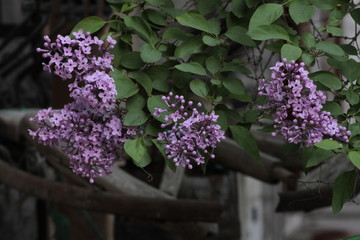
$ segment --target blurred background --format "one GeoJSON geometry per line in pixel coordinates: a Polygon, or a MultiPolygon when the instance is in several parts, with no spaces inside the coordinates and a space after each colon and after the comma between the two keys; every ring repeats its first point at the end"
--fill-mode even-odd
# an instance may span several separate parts
{"type": "MultiPolygon", "coordinates": [[[[219,164],[210,164],[205,175],[200,171],[185,172],[181,170],[174,174],[165,169],[161,162],[155,162],[144,171],[131,165],[118,167],[113,177],[99,182],[97,186],[90,186],[84,181],[72,176],[71,172],[52,159],[51,154],[39,151],[22,136],[24,132],[22,128],[24,116],[37,109],[50,107],[60,108],[69,101],[66,84],[50,74],[42,71],[41,56],[34,50],[41,46],[44,34],[53,38],[58,34],[68,34],[75,24],[84,17],[96,15],[107,19],[112,11],[104,0],[11,0],[0,0],[0,159],[16,168],[40,177],[49,181],[56,180],[66,184],[123,193],[135,196],[153,196],[159,198],[166,196],[179,198],[219,202],[222,207],[222,213],[218,221],[207,222],[197,221],[187,221],[179,223],[163,220],[149,220],[109,213],[99,213],[78,208],[73,208],[61,203],[61,199],[57,202],[45,201],[16,190],[0,182],[0,240],[43,240],[47,239],[106,240],[196,239],[287,240],[328,240],[342,238],[360,233],[357,226],[360,215],[357,199],[346,205],[340,214],[334,216],[329,207],[307,213],[300,212],[290,213],[276,213],[275,209],[279,201],[278,193],[289,190],[289,186],[282,184],[271,185],[226,168],[219,164]]],[[[299,184],[299,189],[306,189],[311,184],[318,184],[318,175],[314,174],[306,177],[299,184]]],[[[353,36],[352,29],[345,18],[343,26],[345,35],[353,36]]],[[[337,168],[336,159],[327,168],[337,168]]],[[[321,22],[326,16],[319,15],[315,21],[321,22]]],[[[16,179],[16,174],[8,177],[16,179]]],[[[183,1],[177,0],[180,7],[183,1]]]]}

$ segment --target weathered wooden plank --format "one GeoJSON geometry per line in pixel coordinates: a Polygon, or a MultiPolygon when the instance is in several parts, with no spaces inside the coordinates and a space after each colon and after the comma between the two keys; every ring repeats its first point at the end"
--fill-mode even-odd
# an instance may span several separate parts
{"type": "Polygon", "coordinates": [[[172,196],[177,196],[183,178],[185,173],[185,169],[180,167],[176,169],[176,172],[174,172],[169,168],[166,165],[163,172],[162,178],[159,189],[164,192],[172,196]]]}
{"type": "Polygon", "coordinates": [[[46,180],[42,178],[32,175],[13,167],[1,160],[0,161],[0,181],[5,184],[22,192],[32,195],[50,202],[59,203],[78,208],[107,213],[112,213],[119,214],[123,216],[133,217],[145,219],[150,219],[174,221],[195,221],[216,222],[221,214],[222,209],[219,203],[203,201],[185,200],[174,200],[144,197],[127,196],[122,194],[113,193],[102,191],[95,191],[83,188],[46,180]]]}
{"type": "Polygon", "coordinates": [[[20,124],[23,118],[30,113],[34,113],[37,111],[33,109],[24,110],[4,109],[0,111],[0,137],[11,140],[16,142],[20,140],[20,124]]]}

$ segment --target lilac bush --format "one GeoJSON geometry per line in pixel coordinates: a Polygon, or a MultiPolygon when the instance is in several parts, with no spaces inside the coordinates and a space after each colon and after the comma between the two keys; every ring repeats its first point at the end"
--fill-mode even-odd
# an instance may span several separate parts
{"type": "Polygon", "coordinates": [[[288,64],[285,58],[272,68],[271,80],[259,79],[259,95],[266,96],[268,101],[266,105],[258,107],[274,117],[275,126],[274,136],[278,134],[282,135],[288,142],[295,143],[303,143],[307,146],[311,146],[324,139],[332,139],[344,142],[348,142],[351,134],[345,127],[338,125],[337,120],[331,117],[329,112],[322,111],[323,105],[326,101],[326,97],[322,91],[317,90],[316,86],[308,76],[309,72],[304,69],[305,64],[292,61],[288,64]]]}
{"type": "MultiPolygon", "coordinates": [[[[89,33],[85,34],[80,30],[73,33],[75,39],[65,36],[58,35],[56,41],[52,43],[48,36],[44,37],[44,49],[39,48],[37,52],[42,52],[44,58],[49,58],[49,63],[43,63],[44,70],[54,73],[64,80],[73,79],[69,85],[70,95],[74,101],[66,105],[61,110],[54,110],[50,108],[39,111],[31,121],[37,123],[38,127],[35,131],[29,130],[30,135],[44,145],[58,145],[70,157],[70,166],[75,174],[88,178],[90,182],[94,182],[94,178],[110,174],[110,170],[115,160],[120,159],[123,153],[123,143],[139,133],[138,127],[128,127],[123,125],[122,114],[116,99],[117,93],[113,78],[109,75],[109,71],[113,70],[111,63],[113,56],[108,51],[112,49],[116,42],[111,37],[107,37],[106,43],[96,37],[92,38],[89,33]]],[[[163,118],[167,123],[161,126],[165,128],[171,125],[171,129],[159,133],[158,140],[166,141],[166,153],[168,158],[173,160],[177,166],[192,168],[194,163],[198,165],[205,163],[206,157],[215,158],[210,149],[215,148],[217,143],[224,137],[224,132],[220,130],[220,126],[216,124],[218,116],[213,112],[208,115],[199,112],[196,107],[192,107],[192,100],[186,103],[183,96],[174,95],[170,92],[168,97],[163,96],[163,100],[173,112],[163,118]]],[[[168,110],[156,108],[154,115],[158,116],[168,110]]],[[[201,107],[200,102],[196,106],[201,107]]]]}
{"type": "MultiPolygon", "coordinates": [[[[209,150],[216,147],[217,143],[224,138],[224,133],[216,123],[218,116],[213,112],[206,114],[198,110],[191,101],[186,102],[183,96],[175,95],[175,97],[171,91],[168,96],[163,96],[162,99],[168,107],[169,109],[156,108],[154,114],[155,116],[160,117],[160,113],[169,113],[164,116],[164,121],[167,122],[161,125],[162,128],[171,128],[159,133],[157,139],[165,141],[165,152],[168,158],[174,161],[175,165],[192,169],[194,164],[199,165],[205,163],[207,157],[215,158],[215,155],[209,150]]],[[[201,107],[201,103],[197,103],[197,107],[201,107]]]]}
{"type": "Polygon", "coordinates": [[[121,113],[116,102],[116,90],[114,81],[108,72],[112,70],[111,62],[114,56],[108,52],[116,42],[111,37],[107,37],[107,46],[103,47],[105,43],[97,38],[93,38],[89,33],[85,34],[80,31],[73,33],[76,39],[72,39],[68,36],[58,35],[55,42],[51,42],[48,36],[45,36],[44,49],[38,49],[39,52],[43,52],[43,57],[50,59],[48,64],[43,63],[44,69],[57,75],[63,79],[75,79],[69,84],[70,96],[75,100],[59,110],[48,109],[39,111],[32,120],[38,124],[38,129],[34,131],[28,130],[33,138],[37,137],[39,142],[45,145],[58,145],[70,157],[70,166],[75,174],[88,178],[90,182],[94,182],[94,178],[110,174],[110,170],[115,160],[120,159],[122,152],[122,146],[125,141],[133,137],[137,132],[136,128],[123,126],[121,113]]]}
{"type": "Polygon", "coordinates": [[[338,212],[344,202],[349,199],[356,187],[347,187],[342,177],[354,183],[359,161],[360,81],[358,55],[359,18],[360,8],[352,1],[310,1],[292,0],[281,3],[276,1],[215,1],[209,4],[202,0],[190,7],[186,5],[180,9],[170,1],[135,1],[130,5],[124,0],[112,7],[114,15],[108,21],[94,15],[81,20],[73,29],[83,29],[70,36],[58,36],[54,42],[46,36],[44,46],[38,50],[48,61],[43,64],[45,70],[53,73],[69,83],[70,96],[75,100],[60,110],[41,110],[33,120],[39,124],[39,129],[30,133],[44,144],[59,145],[70,157],[74,172],[91,179],[108,173],[113,161],[121,156],[122,147],[137,166],[144,167],[151,162],[149,147],[153,143],[163,152],[163,145],[158,142],[165,142],[165,154],[179,166],[189,168],[204,164],[208,158],[214,157],[212,150],[227,132],[250,157],[260,160],[260,152],[250,129],[266,115],[272,115],[275,123],[273,135],[280,135],[289,142],[303,144],[308,153],[306,167],[314,167],[314,158],[327,159],[330,151],[344,154],[355,164],[351,179],[344,173],[334,188],[334,212],[338,212]],[[254,109],[264,98],[254,99],[241,79],[259,79],[258,74],[262,75],[274,58],[279,56],[293,61],[289,63],[279,61],[273,69],[271,80],[259,80],[259,94],[265,96],[268,102],[258,109],[254,109]],[[213,107],[221,117],[220,122],[216,113],[204,114],[189,99],[171,94],[162,98],[168,107],[158,108],[164,104],[157,95],[169,92],[188,92],[190,97],[196,96],[200,101],[213,107]],[[324,90],[334,93],[334,102],[326,103],[325,94],[317,89],[304,67],[319,63],[327,63],[328,67],[314,73],[314,80],[320,82],[324,90]],[[113,55],[108,52],[114,47],[115,42],[110,36],[103,40],[89,35],[103,30],[115,37],[118,42],[113,55]],[[345,15],[354,28],[353,34],[344,33],[340,26],[345,15]],[[315,14],[327,13],[330,17],[319,23],[315,14]],[[337,120],[323,109],[325,103],[330,113],[338,115],[337,120]],[[296,27],[300,23],[307,27],[300,33],[296,27]],[[340,106],[345,103],[349,108],[343,112],[340,106]],[[154,127],[160,124],[159,116],[163,125],[160,130],[154,127]],[[156,107],[155,120],[151,115],[156,107]],[[141,39],[135,46],[133,39],[141,39]],[[233,51],[239,47],[246,51],[233,51]],[[154,135],[159,141],[151,141],[154,135]],[[348,197],[344,198],[344,188],[348,197]]]}

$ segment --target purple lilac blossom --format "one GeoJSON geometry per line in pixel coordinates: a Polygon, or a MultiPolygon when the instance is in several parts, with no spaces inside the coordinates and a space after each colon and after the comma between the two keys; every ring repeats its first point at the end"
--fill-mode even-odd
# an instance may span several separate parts
{"type": "Polygon", "coordinates": [[[115,160],[120,158],[122,153],[121,147],[125,141],[131,138],[136,132],[135,128],[124,127],[120,118],[113,112],[99,116],[96,116],[83,105],[80,105],[75,101],[66,105],[60,110],[45,109],[38,112],[35,118],[31,120],[37,123],[39,127],[34,131],[29,131],[30,135],[38,138],[39,143],[52,146],[59,145],[64,152],[70,157],[70,168],[72,168],[73,172],[83,177],[89,178],[91,184],[94,178],[110,174],[110,170],[115,160]]]}
{"type": "Polygon", "coordinates": [[[332,118],[329,112],[321,111],[323,105],[326,101],[326,97],[322,91],[317,90],[316,86],[308,76],[309,72],[304,69],[305,64],[292,61],[288,64],[285,58],[283,61],[279,62],[272,68],[271,80],[259,79],[259,95],[266,96],[268,101],[265,105],[258,108],[272,114],[275,122],[273,136],[278,134],[282,135],[284,139],[291,143],[305,143],[306,146],[311,146],[325,138],[342,141],[347,143],[351,134],[345,127],[338,125],[337,120],[332,118]]]}
{"type": "Polygon", "coordinates": [[[117,41],[107,37],[107,47],[103,48],[104,42],[96,37],[92,38],[89,33],[85,34],[80,30],[73,33],[75,39],[65,36],[58,35],[54,43],[51,42],[48,36],[44,37],[45,41],[44,45],[45,49],[39,49],[44,58],[50,58],[49,63],[44,65],[44,69],[54,73],[64,79],[74,79],[69,85],[70,95],[74,101],[66,105],[61,110],[46,109],[39,111],[35,117],[30,120],[38,124],[38,129],[34,131],[28,130],[31,136],[38,139],[39,143],[52,146],[57,145],[70,157],[70,167],[74,173],[87,178],[93,184],[94,178],[110,174],[110,169],[116,160],[121,158],[123,143],[137,133],[136,128],[123,126],[120,111],[117,107],[116,100],[116,89],[114,81],[108,73],[112,68],[111,63],[113,56],[108,52],[117,41]]]}
{"type": "Polygon", "coordinates": [[[103,71],[107,72],[113,69],[111,63],[114,57],[109,51],[114,48],[115,40],[108,36],[106,40],[107,44],[104,43],[104,41],[92,36],[88,33],[84,34],[82,30],[77,31],[79,32],[74,32],[75,39],[71,39],[70,36],[64,36],[58,35],[55,41],[53,43],[48,36],[44,36],[44,48],[37,48],[37,51],[42,53],[42,57],[50,59],[48,63],[43,63],[44,70],[54,73],[64,80],[69,79],[82,80],[84,75],[87,75],[96,71],[103,71]]]}
{"type": "MultiPolygon", "coordinates": [[[[171,91],[168,96],[163,96],[162,99],[168,107],[170,109],[165,109],[155,108],[154,115],[160,117],[160,113],[169,113],[164,116],[165,123],[161,125],[162,128],[171,127],[170,129],[158,134],[158,140],[162,140],[165,141],[165,152],[168,158],[174,161],[175,165],[192,169],[194,163],[197,165],[204,164],[207,157],[215,158],[215,155],[211,153],[210,148],[215,148],[218,142],[224,138],[224,133],[218,124],[213,124],[217,121],[218,117],[213,111],[210,114],[200,113],[196,107],[193,107],[193,102],[191,101],[186,102],[183,96],[175,95],[174,97],[171,91]]],[[[201,108],[201,102],[196,105],[201,108]]]]}

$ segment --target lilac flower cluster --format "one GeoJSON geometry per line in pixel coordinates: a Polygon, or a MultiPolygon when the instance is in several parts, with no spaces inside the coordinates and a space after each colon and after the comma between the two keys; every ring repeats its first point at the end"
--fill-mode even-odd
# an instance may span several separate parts
{"type": "MultiPolygon", "coordinates": [[[[155,108],[154,115],[160,118],[160,114],[164,112],[168,112],[168,114],[164,116],[165,123],[160,126],[164,128],[171,126],[171,129],[158,134],[158,140],[164,140],[166,143],[165,148],[165,152],[168,158],[173,160],[176,166],[187,167],[192,170],[194,162],[196,165],[204,164],[206,157],[215,158],[215,155],[209,152],[210,148],[215,148],[219,141],[224,138],[224,133],[218,124],[214,124],[219,117],[213,111],[207,116],[204,112],[200,113],[196,107],[193,107],[193,102],[191,101],[186,102],[183,96],[175,95],[175,97],[171,91],[168,96],[163,96],[162,99],[168,107],[170,109],[165,109],[155,108]]],[[[201,108],[201,102],[196,105],[201,108]]]]}
{"type": "Polygon", "coordinates": [[[259,95],[266,96],[268,100],[267,105],[258,107],[273,115],[276,129],[272,135],[281,134],[288,142],[295,143],[304,143],[309,147],[326,138],[337,140],[344,142],[348,142],[351,133],[344,127],[338,125],[337,120],[332,118],[329,112],[321,111],[323,105],[326,101],[326,97],[322,91],[317,90],[316,86],[308,76],[309,72],[304,69],[305,63],[298,64],[292,61],[288,64],[285,58],[282,62],[277,62],[275,66],[271,68],[272,72],[270,82],[263,79],[259,80],[259,95]]]}
{"type": "Polygon", "coordinates": [[[83,76],[89,74],[89,72],[102,71],[106,71],[113,68],[111,64],[114,56],[108,52],[113,48],[116,41],[109,36],[106,39],[107,44],[104,44],[104,41],[92,36],[88,33],[84,34],[82,30],[77,31],[79,32],[74,32],[75,39],[71,39],[71,37],[58,35],[56,40],[53,43],[48,36],[44,36],[44,49],[37,48],[37,51],[42,53],[43,58],[50,58],[49,63],[43,63],[43,67],[45,71],[53,72],[64,80],[67,79],[72,79],[79,80],[83,78],[83,76]]]}
{"type": "Polygon", "coordinates": [[[65,36],[58,35],[55,42],[51,42],[48,36],[45,36],[44,49],[38,49],[39,52],[43,52],[43,57],[50,59],[48,64],[44,64],[44,69],[57,75],[63,79],[75,79],[69,84],[70,96],[75,100],[59,110],[47,109],[39,111],[32,120],[38,124],[38,129],[34,131],[28,130],[33,138],[37,137],[40,143],[46,145],[58,145],[70,157],[70,166],[75,174],[88,178],[90,182],[94,182],[94,178],[110,174],[110,169],[116,159],[120,158],[122,144],[136,134],[136,129],[123,126],[120,111],[116,105],[116,90],[114,81],[108,73],[112,68],[111,63],[113,56],[108,52],[116,42],[110,36],[106,39],[108,46],[104,47],[105,43],[97,38],[93,38],[89,33],[85,34],[80,30],[74,33],[75,39],[65,36]]]}

